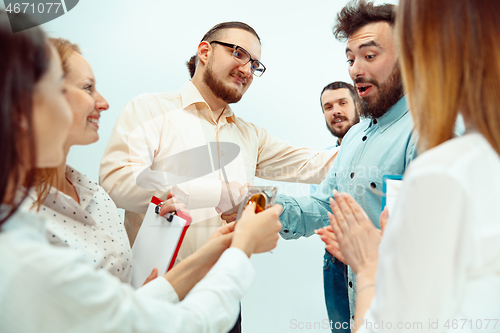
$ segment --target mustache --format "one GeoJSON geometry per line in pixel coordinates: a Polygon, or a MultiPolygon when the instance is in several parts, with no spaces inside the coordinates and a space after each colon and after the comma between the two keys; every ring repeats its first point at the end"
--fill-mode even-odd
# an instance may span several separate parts
{"type": "Polygon", "coordinates": [[[335,116],[330,123],[333,125],[337,120],[348,121],[350,120],[347,117],[343,116],[335,116]]]}
{"type": "Polygon", "coordinates": [[[363,77],[359,77],[353,80],[354,85],[355,84],[360,83],[366,83],[374,85],[378,87],[379,86],[378,82],[374,79],[371,79],[363,77]]]}
{"type": "Polygon", "coordinates": [[[247,83],[247,78],[242,76],[239,72],[238,70],[237,72],[233,72],[229,74],[232,75],[233,75],[238,77],[242,79],[243,81],[243,85],[246,85],[247,83]]]}

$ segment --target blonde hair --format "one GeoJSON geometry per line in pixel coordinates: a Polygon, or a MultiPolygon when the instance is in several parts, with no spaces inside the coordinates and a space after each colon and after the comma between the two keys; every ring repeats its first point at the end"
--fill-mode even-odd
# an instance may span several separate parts
{"type": "Polygon", "coordinates": [[[408,101],[419,137],[419,148],[424,151],[451,139],[458,112],[487,139],[496,152],[500,154],[500,95],[497,90],[500,85],[500,34],[497,23],[500,16],[500,1],[494,0],[473,1],[469,0],[401,0],[396,17],[396,27],[403,78],[408,97],[408,101]]]}
{"type": "MultiPolygon", "coordinates": [[[[41,169],[36,169],[34,177],[34,187],[37,194],[37,200],[34,205],[39,210],[41,206],[46,199],[51,188],[60,188],[58,168],[43,168],[41,169]]],[[[49,40],[55,48],[60,56],[63,70],[66,76],[70,70],[68,60],[73,52],[81,53],[80,49],[77,45],[72,43],[65,39],[59,38],[49,38],[49,40]]]]}

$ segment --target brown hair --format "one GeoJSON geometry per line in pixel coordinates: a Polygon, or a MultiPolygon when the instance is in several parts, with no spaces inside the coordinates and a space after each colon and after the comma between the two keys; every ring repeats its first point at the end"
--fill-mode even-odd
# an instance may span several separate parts
{"type": "Polygon", "coordinates": [[[370,23],[381,22],[386,22],[393,26],[395,22],[395,14],[394,12],[395,6],[391,4],[386,4],[375,6],[372,2],[368,2],[365,0],[352,0],[337,14],[336,23],[333,28],[333,33],[336,39],[340,41],[345,41],[354,33],[359,29],[370,23]]]}
{"type": "Polygon", "coordinates": [[[8,203],[12,207],[8,213],[0,217],[0,225],[13,215],[27,195],[25,192],[21,197],[11,198],[20,187],[30,188],[33,183],[33,171],[36,165],[36,148],[32,121],[33,115],[33,97],[36,85],[46,73],[50,65],[51,53],[46,37],[42,30],[36,27],[24,31],[13,33],[9,22],[25,26],[32,25],[31,17],[24,14],[17,14],[11,13],[8,18],[6,11],[0,10],[0,65],[0,118],[0,157],[0,203],[8,203]],[[28,171],[26,177],[22,176],[21,167],[26,159],[28,163],[28,171]]]}
{"type": "Polygon", "coordinates": [[[496,151],[500,154],[500,113],[498,109],[500,102],[500,96],[497,90],[500,85],[500,33],[497,26],[500,15],[500,2],[493,0],[472,1],[466,0],[408,0],[401,0],[397,16],[397,33],[403,78],[408,94],[409,104],[419,136],[419,148],[423,150],[432,148],[451,138],[459,110],[464,117],[480,131],[496,151]]]}
{"type": "MultiPolygon", "coordinates": [[[[200,42],[206,41],[209,42],[216,40],[219,38],[223,30],[234,28],[244,30],[253,34],[260,42],[260,38],[257,33],[252,27],[245,23],[236,21],[226,22],[220,23],[211,28],[203,37],[200,42]]],[[[197,60],[197,56],[196,54],[191,57],[189,61],[186,62],[189,72],[191,78],[193,78],[195,73],[197,60]]]]}
{"type": "MultiPolygon", "coordinates": [[[[41,169],[36,169],[35,174],[34,185],[37,195],[36,207],[39,209],[47,197],[51,188],[60,188],[58,168],[43,168],[41,169]]],[[[56,49],[61,59],[62,66],[65,76],[70,72],[68,61],[73,51],[82,54],[78,45],[72,43],[65,39],[59,38],[49,38],[49,40],[56,49]]]]}

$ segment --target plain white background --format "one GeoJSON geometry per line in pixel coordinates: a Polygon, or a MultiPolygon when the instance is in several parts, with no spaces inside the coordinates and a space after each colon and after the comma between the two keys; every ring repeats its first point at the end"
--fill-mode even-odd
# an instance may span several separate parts
{"type": "MultiPolygon", "coordinates": [[[[110,109],[102,114],[100,122],[100,141],[89,146],[74,147],[70,153],[68,163],[93,179],[98,180],[99,163],[114,123],[125,103],[134,96],[146,92],[177,90],[190,78],[185,63],[195,52],[200,39],[215,24],[225,21],[242,21],[252,26],[262,38],[262,61],[268,69],[262,78],[255,78],[244,98],[231,108],[237,115],[266,129],[272,134],[297,146],[321,150],[334,144],[335,140],[326,128],[319,101],[320,93],[325,84],[338,80],[351,82],[348,75],[344,44],[335,40],[331,31],[337,13],[345,4],[346,0],[274,1],[256,0],[252,1],[222,0],[207,1],[131,0],[84,0],[63,16],[42,26],[51,36],[65,38],[80,45],[84,56],[92,66],[97,80],[97,88],[110,104],[110,109]]],[[[322,273],[324,246],[317,236],[296,241],[280,241],[273,253],[254,255],[252,259],[257,275],[255,283],[242,301],[243,329],[244,333],[317,332],[328,332],[327,323],[328,319],[324,302],[322,273]]],[[[299,196],[308,195],[308,185],[268,182],[256,180],[257,185],[270,184],[277,185],[281,193],[299,196]]]]}

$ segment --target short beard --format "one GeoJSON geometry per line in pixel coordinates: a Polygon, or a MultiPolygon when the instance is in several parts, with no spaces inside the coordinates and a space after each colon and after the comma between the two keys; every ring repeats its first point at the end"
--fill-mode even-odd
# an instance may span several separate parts
{"type": "Polygon", "coordinates": [[[328,122],[326,122],[326,125],[328,129],[332,135],[338,138],[343,138],[349,130],[349,129],[360,121],[360,118],[357,111],[355,113],[355,118],[351,120],[347,120],[349,121],[349,126],[345,129],[341,130],[337,130],[334,128],[329,126],[328,122]]]}
{"type": "Polygon", "coordinates": [[[227,88],[224,83],[217,79],[216,78],[211,68],[211,62],[209,62],[205,71],[203,79],[205,83],[212,91],[216,97],[222,100],[228,104],[237,103],[242,98],[242,94],[235,91],[227,88]]]}
{"type": "Polygon", "coordinates": [[[362,116],[373,119],[381,117],[404,96],[404,92],[399,64],[396,64],[391,75],[385,83],[379,85],[377,81],[360,78],[354,80],[354,84],[359,83],[370,83],[376,85],[379,89],[378,96],[370,97],[370,102],[362,98],[358,98],[359,108],[361,111],[362,116]]]}

